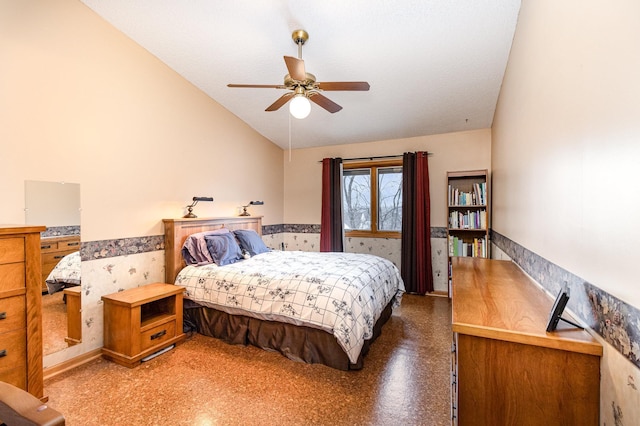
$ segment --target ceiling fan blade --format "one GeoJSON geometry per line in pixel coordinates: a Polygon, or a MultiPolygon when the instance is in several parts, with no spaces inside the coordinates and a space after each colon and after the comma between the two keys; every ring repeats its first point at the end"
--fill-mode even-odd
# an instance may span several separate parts
{"type": "Polygon", "coordinates": [[[283,95],[275,101],[275,102],[265,109],[265,111],[275,111],[282,107],[285,104],[292,98],[295,93],[293,92],[288,92],[283,95]]]}
{"type": "Polygon", "coordinates": [[[326,91],[368,91],[370,87],[369,83],[365,82],[318,82],[317,85],[318,89],[326,91]]]}
{"type": "Polygon", "coordinates": [[[286,86],[282,85],[262,85],[242,84],[228,84],[227,87],[236,88],[269,88],[282,89],[286,89],[286,86]]]}
{"type": "Polygon", "coordinates": [[[288,56],[284,56],[284,58],[289,74],[293,79],[298,81],[302,81],[306,80],[306,75],[304,61],[300,59],[293,57],[288,56]]]}
{"type": "Polygon", "coordinates": [[[342,107],[321,94],[316,92],[313,92],[308,95],[309,99],[318,105],[331,113],[339,112],[342,108],[342,107]]]}

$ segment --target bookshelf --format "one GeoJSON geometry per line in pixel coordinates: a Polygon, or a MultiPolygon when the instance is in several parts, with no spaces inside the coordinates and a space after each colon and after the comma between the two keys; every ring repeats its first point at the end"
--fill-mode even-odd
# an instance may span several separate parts
{"type": "Polygon", "coordinates": [[[457,171],[447,172],[447,235],[449,294],[451,294],[451,258],[456,257],[473,257],[490,258],[489,234],[490,222],[490,196],[488,174],[488,170],[457,171]]]}

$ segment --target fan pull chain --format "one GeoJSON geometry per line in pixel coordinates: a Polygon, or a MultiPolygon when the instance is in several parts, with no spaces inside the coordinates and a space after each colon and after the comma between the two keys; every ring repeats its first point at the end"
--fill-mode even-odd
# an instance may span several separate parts
{"type": "Polygon", "coordinates": [[[291,114],[287,114],[288,118],[289,137],[288,143],[289,145],[289,162],[291,162],[291,152],[292,148],[291,147],[291,114]]]}

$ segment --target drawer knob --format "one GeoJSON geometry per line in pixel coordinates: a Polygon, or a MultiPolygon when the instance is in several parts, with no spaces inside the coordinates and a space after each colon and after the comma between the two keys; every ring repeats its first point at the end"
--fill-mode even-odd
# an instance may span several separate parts
{"type": "Polygon", "coordinates": [[[43,245],[42,244],[41,249],[47,249],[51,248],[51,245],[43,245]]]}
{"type": "Polygon", "coordinates": [[[7,313],[5,312],[0,312],[0,320],[6,319],[7,315],[7,313]]]}
{"type": "Polygon", "coordinates": [[[165,335],[166,334],[166,330],[163,330],[150,336],[150,339],[153,340],[157,339],[165,335]]]}
{"type": "Polygon", "coordinates": [[[76,246],[80,244],[77,242],[71,242],[73,243],[69,243],[66,245],[71,246],[76,246]]]}
{"type": "Polygon", "coordinates": [[[1,350],[0,351],[0,358],[3,357],[7,356],[7,350],[5,349],[1,350]]]}
{"type": "Polygon", "coordinates": [[[54,259],[61,259],[65,256],[63,255],[58,255],[54,256],[54,259]]]}

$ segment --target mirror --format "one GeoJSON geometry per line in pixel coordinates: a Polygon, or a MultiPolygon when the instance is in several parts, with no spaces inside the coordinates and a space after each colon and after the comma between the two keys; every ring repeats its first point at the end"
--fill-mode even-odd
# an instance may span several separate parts
{"type": "Polygon", "coordinates": [[[41,234],[43,303],[42,304],[43,352],[45,356],[62,350],[81,341],[80,328],[81,321],[80,278],[80,185],[76,183],[33,181],[25,181],[25,223],[29,225],[44,225],[48,228],[41,234]]]}

